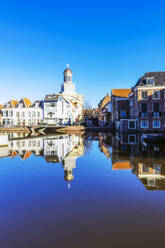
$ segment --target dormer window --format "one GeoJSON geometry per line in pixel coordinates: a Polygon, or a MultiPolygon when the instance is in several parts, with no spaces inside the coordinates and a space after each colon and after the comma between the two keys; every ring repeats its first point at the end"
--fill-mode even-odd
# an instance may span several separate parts
{"type": "Polygon", "coordinates": [[[152,77],[148,77],[146,80],[146,85],[151,86],[155,85],[154,84],[154,78],[152,77]]]}
{"type": "Polygon", "coordinates": [[[18,106],[18,107],[22,108],[20,107],[23,107],[23,103],[19,103],[18,106]]]}

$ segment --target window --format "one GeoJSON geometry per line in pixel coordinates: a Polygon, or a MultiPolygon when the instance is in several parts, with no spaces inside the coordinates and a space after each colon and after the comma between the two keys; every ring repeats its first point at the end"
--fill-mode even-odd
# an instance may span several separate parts
{"type": "Polygon", "coordinates": [[[133,97],[131,97],[129,103],[131,108],[132,106],[133,108],[133,97]]]}
{"type": "Polygon", "coordinates": [[[141,107],[142,117],[144,117],[148,115],[147,108],[148,110],[148,105],[145,103],[141,103],[141,107]]]}
{"type": "Polygon", "coordinates": [[[142,166],[142,169],[143,173],[148,173],[149,170],[148,165],[147,167],[144,163],[142,166]]]}
{"type": "Polygon", "coordinates": [[[24,111],[23,113],[22,111],[21,116],[24,117],[25,115],[24,111]]]}
{"type": "Polygon", "coordinates": [[[160,175],[161,173],[161,165],[157,164],[159,165],[156,164],[154,165],[153,166],[154,174],[156,174],[160,175]]]}
{"type": "Polygon", "coordinates": [[[131,144],[135,144],[136,142],[136,135],[128,135],[128,143],[131,144]]]}
{"type": "Polygon", "coordinates": [[[133,121],[128,121],[128,128],[131,129],[135,129],[136,127],[136,123],[133,119],[133,121]]]}
{"type": "Polygon", "coordinates": [[[32,112],[32,117],[35,117],[35,111],[32,112]]]}
{"type": "Polygon", "coordinates": [[[40,117],[40,112],[38,112],[38,117],[40,117]]]}
{"type": "Polygon", "coordinates": [[[18,107],[22,108],[20,107],[23,107],[23,103],[19,103],[18,106],[18,107]]]}
{"type": "Polygon", "coordinates": [[[120,112],[121,118],[125,118],[126,116],[126,110],[121,110],[121,114],[120,112]]]}
{"type": "Polygon", "coordinates": [[[153,128],[160,128],[160,121],[158,120],[154,120],[153,123],[153,128]]]}
{"type": "Polygon", "coordinates": [[[154,91],[153,94],[153,99],[160,99],[160,91],[154,91]]]}
{"type": "Polygon", "coordinates": [[[148,77],[146,80],[146,85],[149,85],[150,86],[154,85],[154,78],[152,77],[148,77]]]}
{"type": "Polygon", "coordinates": [[[159,116],[160,106],[160,104],[158,103],[154,103],[153,106],[154,116],[159,116]]]}
{"type": "Polygon", "coordinates": [[[155,180],[153,179],[149,179],[148,182],[148,186],[152,187],[155,186],[155,180]]]}
{"type": "Polygon", "coordinates": [[[142,120],[141,123],[141,128],[148,128],[148,121],[144,120],[142,120]]]}
{"type": "Polygon", "coordinates": [[[143,91],[142,90],[141,95],[142,100],[147,100],[148,98],[148,92],[147,91],[143,91]]]}
{"type": "Polygon", "coordinates": [[[25,145],[25,141],[22,141],[21,144],[22,147],[26,146],[25,145]]]}
{"type": "Polygon", "coordinates": [[[71,77],[69,75],[68,77],[68,82],[72,81],[71,80],[71,77]]]}
{"type": "Polygon", "coordinates": [[[29,110],[28,115],[28,117],[31,118],[31,112],[29,110]]]}
{"type": "Polygon", "coordinates": [[[50,102],[50,107],[54,107],[55,105],[55,103],[53,101],[51,104],[50,102]]]}
{"type": "Polygon", "coordinates": [[[34,139],[32,142],[33,147],[37,146],[36,145],[36,141],[34,139]]]}

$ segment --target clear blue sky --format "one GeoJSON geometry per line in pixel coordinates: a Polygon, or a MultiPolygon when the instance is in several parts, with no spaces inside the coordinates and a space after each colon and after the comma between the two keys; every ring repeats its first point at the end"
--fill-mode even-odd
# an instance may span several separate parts
{"type": "Polygon", "coordinates": [[[63,72],[68,62],[73,72],[73,80],[76,84],[76,89],[78,93],[83,93],[94,107],[103,96],[113,88],[127,88],[133,86],[139,77],[147,71],[165,70],[165,1],[146,0],[118,1],[104,0],[100,1],[58,0],[44,0],[30,0],[26,1],[20,0],[4,0],[0,2],[0,81],[1,85],[0,96],[0,104],[12,98],[18,99],[23,96],[28,97],[33,100],[44,98],[45,94],[50,93],[58,92],[63,79],[63,72]]]}

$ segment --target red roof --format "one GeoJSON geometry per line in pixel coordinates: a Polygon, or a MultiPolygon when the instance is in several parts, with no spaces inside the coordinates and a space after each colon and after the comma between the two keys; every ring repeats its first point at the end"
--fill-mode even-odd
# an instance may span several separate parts
{"type": "Polygon", "coordinates": [[[126,97],[127,98],[131,92],[131,89],[112,89],[112,94],[113,96],[122,97],[126,97]]]}
{"type": "Polygon", "coordinates": [[[131,169],[130,162],[128,161],[118,161],[114,163],[113,164],[113,170],[124,170],[131,169]]]}

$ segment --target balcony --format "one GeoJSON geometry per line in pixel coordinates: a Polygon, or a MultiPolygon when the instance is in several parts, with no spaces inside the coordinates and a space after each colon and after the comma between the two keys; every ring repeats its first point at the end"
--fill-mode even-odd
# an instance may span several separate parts
{"type": "Polygon", "coordinates": [[[149,113],[147,112],[140,112],[139,115],[139,117],[149,117],[149,113]]]}
{"type": "Polygon", "coordinates": [[[158,117],[161,116],[161,112],[152,112],[152,116],[154,117],[158,117]]]}

